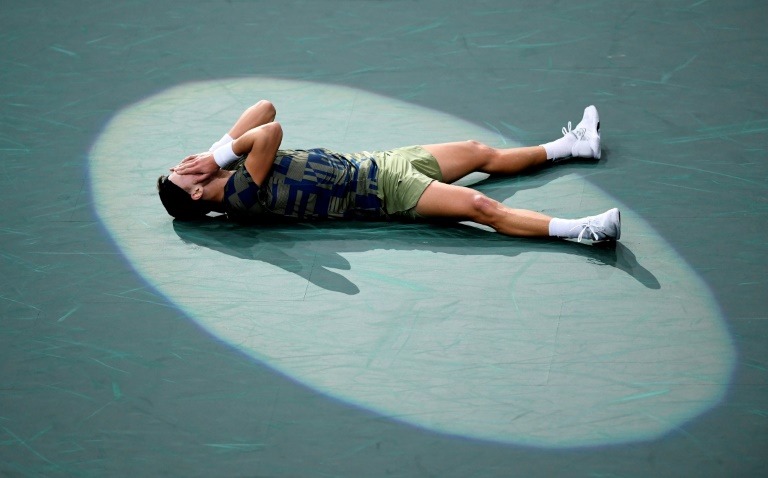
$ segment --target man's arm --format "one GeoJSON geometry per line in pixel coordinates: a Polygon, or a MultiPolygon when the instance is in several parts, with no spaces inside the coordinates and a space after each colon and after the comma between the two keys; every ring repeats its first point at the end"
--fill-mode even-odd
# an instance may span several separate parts
{"type": "Polygon", "coordinates": [[[248,154],[244,165],[254,181],[257,185],[261,186],[271,170],[277,150],[279,149],[283,135],[281,125],[276,122],[272,122],[247,131],[241,135],[232,145],[233,152],[239,156],[248,154]]]}
{"type": "Polygon", "coordinates": [[[224,137],[213,145],[209,152],[192,155],[187,157],[171,170],[179,174],[197,174],[201,176],[201,181],[216,173],[227,155],[223,151],[215,157],[212,153],[217,149],[227,145],[233,141],[240,138],[249,131],[260,126],[274,122],[276,111],[273,104],[266,100],[261,100],[244,111],[234,125],[224,137]]]}
{"type": "Polygon", "coordinates": [[[238,139],[247,132],[262,125],[273,122],[276,116],[276,110],[271,102],[266,100],[262,100],[245,110],[237,121],[227,134],[234,140],[238,139]]]}

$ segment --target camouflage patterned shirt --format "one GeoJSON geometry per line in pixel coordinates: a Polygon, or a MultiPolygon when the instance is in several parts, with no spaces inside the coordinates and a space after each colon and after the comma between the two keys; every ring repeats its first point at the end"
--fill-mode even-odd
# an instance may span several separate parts
{"type": "Polygon", "coordinates": [[[255,184],[242,161],[226,184],[224,194],[224,203],[227,214],[232,219],[249,221],[258,220],[266,215],[276,215],[304,220],[313,219],[362,217],[379,217],[384,215],[381,201],[378,196],[378,167],[370,153],[342,154],[322,148],[306,150],[279,150],[276,154],[271,172],[261,186],[255,184]]]}

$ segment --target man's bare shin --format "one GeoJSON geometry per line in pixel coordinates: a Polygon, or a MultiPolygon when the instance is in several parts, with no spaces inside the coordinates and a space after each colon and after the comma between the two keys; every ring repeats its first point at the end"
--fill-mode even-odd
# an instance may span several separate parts
{"type": "Polygon", "coordinates": [[[508,208],[502,205],[503,210],[501,212],[500,219],[495,222],[495,230],[500,233],[511,236],[526,237],[545,237],[549,235],[549,224],[551,217],[534,211],[508,208]]]}
{"type": "Polygon", "coordinates": [[[482,195],[477,195],[474,200],[475,215],[472,220],[491,227],[499,233],[511,236],[524,237],[541,237],[548,236],[551,217],[534,211],[510,208],[499,202],[482,195]]]}

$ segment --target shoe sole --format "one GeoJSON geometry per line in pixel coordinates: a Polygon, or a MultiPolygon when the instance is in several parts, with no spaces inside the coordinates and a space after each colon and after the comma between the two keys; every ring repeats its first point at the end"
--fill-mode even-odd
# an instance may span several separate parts
{"type": "Polygon", "coordinates": [[[597,134],[598,140],[598,145],[597,150],[594,155],[596,159],[600,159],[601,155],[601,151],[600,142],[601,141],[600,134],[600,124],[599,113],[594,105],[591,105],[585,109],[585,115],[586,117],[586,110],[590,110],[594,112],[593,124],[595,125],[595,130],[597,134]]]}

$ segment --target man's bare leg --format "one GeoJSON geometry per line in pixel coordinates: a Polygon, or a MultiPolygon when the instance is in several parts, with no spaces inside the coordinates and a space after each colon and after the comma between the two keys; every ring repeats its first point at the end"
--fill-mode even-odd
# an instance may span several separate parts
{"type": "Polygon", "coordinates": [[[476,141],[466,141],[462,142],[424,145],[425,149],[437,159],[442,173],[444,182],[451,183],[470,173],[477,171],[493,174],[516,174],[530,168],[542,165],[547,161],[546,151],[542,146],[538,146],[504,149],[496,149],[476,141]]]}
{"type": "Polygon", "coordinates": [[[435,217],[450,218],[458,220],[469,220],[489,226],[498,232],[506,235],[524,237],[544,237],[549,236],[549,224],[552,218],[546,215],[536,212],[527,210],[510,208],[472,189],[434,181],[427,188],[417,203],[416,212],[424,217],[435,217]]]}
{"type": "Polygon", "coordinates": [[[468,141],[456,143],[433,144],[424,146],[437,160],[441,168],[444,182],[451,183],[472,172],[479,171],[491,174],[516,174],[530,168],[542,165],[549,160],[556,161],[570,157],[599,159],[601,155],[600,142],[600,122],[597,110],[593,105],[585,108],[582,120],[572,130],[570,121],[562,130],[563,137],[539,146],[504,149],[496,149],[475,141],[468,141]]]}
{"type": "Polygon", "coordinates": [[[426,189],[416,205],[416,213],[426,217],[434,217],[451,218],[457,220],[469,220],[489,226],[501,234],[520,237],[550,237],[573,238],[580,241],[584,238],[594,241],[617,241],[621,235],[621,223],[619,210],[614,208],[599,215],[575,219],[566,219],[554,218],[534,211],[510,208],[472,189],[434,181],[426,189]]]}

